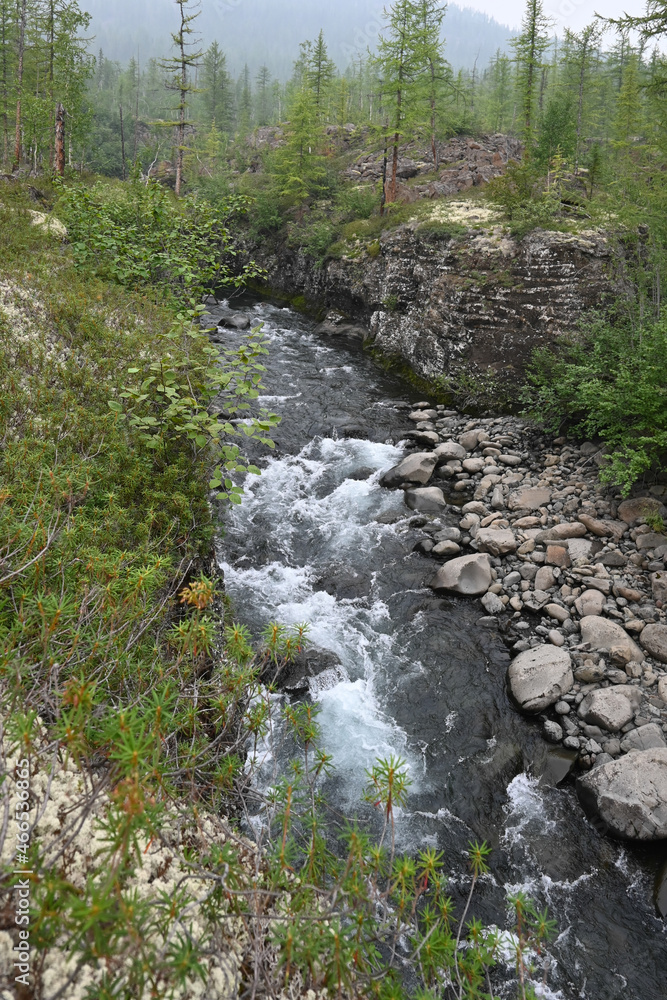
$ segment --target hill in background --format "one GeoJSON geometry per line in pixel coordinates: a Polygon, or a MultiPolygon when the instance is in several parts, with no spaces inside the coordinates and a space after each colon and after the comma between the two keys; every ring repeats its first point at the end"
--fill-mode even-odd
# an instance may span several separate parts
{"type": "MultiPolygon", "coordinates": [[[[227,55],[230,71],[239,73],[247,61],[252,71],[265,63],[273,74],[283,79],[289,75],[301,41],[315,37],[323,28],[332,58],[342,70],[375,46],[383,21],[382,15],[386,0],[337,0],[333,2],[306,0],[204,0],[197,26],[204,49],[216,39],[227,55]]],[[[167,53],[170,47],[170,32],[177,29],[177,8],[172,0],[99,0],[85,0],[81,5],[93,15],[91,49],[102,49],[107,57],[124,62],[138,53],[142,62],[167,53]]],[[[498,48],[505,49],[509,39],[515,32],[484,14],[467,8],[450,5],[445,20],[447,57],[455,69],[485,66],[498,48]]]]}

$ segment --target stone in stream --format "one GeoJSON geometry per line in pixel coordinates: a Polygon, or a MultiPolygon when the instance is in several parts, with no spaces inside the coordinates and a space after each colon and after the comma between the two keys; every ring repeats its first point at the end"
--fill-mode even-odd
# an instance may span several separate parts
{"type": "Polygon", "coordinates": [[[631,750],[645,750],[663,747],[667,746],[661,727],[655,723],[650,723],[646,725],[630,731],[621,741],[620,747],[623,752],[628,752],[631,750]]]}
{"type": "Polygon", "coordinates": [[[489,592],[482,597],[481,602],[487,612],[491,615],[497,615],[504,612],[505,607],[501,599],[495,594],[489,592]]]}
{"type": "Polygon", "coordinates": [[[624,651],[628,656],[628,661],[634,660],[643,661],[643,654],[639,647],[619,624],[596,616],[589,616],[582,619],[580,624],[583,643],[588,644],[596,651],[618,648],[624,651]]]}
{"type": "Polygon", "coordinates": [[[490,561],[487,554],[479,553],[478,554],[465,556],[451,560],[441,567],[431,583],[432,589],[444,589],[470,596],[480,596],[487,592],[493,581],[490,561]]]}
{"type": "Polygon", "coordinates": [[[632,721],[641,700],[641,696],[637,688],[620,685],[596,690],[586,695],[580,704],[578,711],[579,716],[589,724],[599,726],[610,732],[618,732],[628,723],[632,721]]]}
{"type": "Polygon", "coordinates": [[[644,841],[653,841],[667,838],[667,747],[641,751],[634,750],[622,757],[593,770],[577,781],[577,789],[579,798],[587,814],[600,820],[611,835],[624,839],[644,841]]]}
{"type": "Polygon", "coordinates": [[[667,663],[667,625],[657,624],[648,624],[642,631],[640,637],[641,646],[653,657],[660,662],[667,663]]]}
{"type": "MultiPolygon", "coordinates": [[[[548,751],[539,780],[540,785],[554,787],[562,783],[568,776],[575,766],[578,758],[578,751],[558,748],[548,751]]],[[[549,725],[558,726],[556,722],[549,725]]],[[[547,724],[545,722],[545,735],[547,724]]]]}
{"type": "Polygon", "coordinates": [[[404,482],[411,482],[426,484],[430,480],[436,465],[437,460],[434,454],[429,452],[416,452],[408,456],[382,476],[380,480],[381,485],[387,487],[397,486],[404,482]]]}
{"type": "Polygon", "coordinates": [[[523,712],[533,714],[537,713],[560,700],[562,696],[570,691],[574,683],[570,653],[554,645],[533,647],[519,654],[511,663],[508,672],[509,691],[523,712]]]}
{"type": "Polygon", "coordinates": [[[574,605],[577,612],[582,618],[601,616],[605,603],[605,597],[601,592],[593,589],[588,589],[582,593],[580,597],[575,600],[574,605]]]}
{"type": "Polygon", "coordinates": [[[517,547],[517,541],[511,529],[494,529],[493,526],[479,529],[476,536],[476,540],[480,550],[489,553],[494,556],[502,556],[515,552],[517,547]]]}
{"type": "Polygon", "coordinates": [[[446,558],[452,558],[459,555],[461,551],[460,546],[456,541],[446,539],[437,543],[432,550],[432,554],[438,556],[446,558]]]}
{"type": "Polygon", "coordinates": [[[447,505],[443,492],[439,487],[425,487],[423,488],[407,490],[405,494],[405,502],[410,509],[427,513],[443,513],[447,505]]]}

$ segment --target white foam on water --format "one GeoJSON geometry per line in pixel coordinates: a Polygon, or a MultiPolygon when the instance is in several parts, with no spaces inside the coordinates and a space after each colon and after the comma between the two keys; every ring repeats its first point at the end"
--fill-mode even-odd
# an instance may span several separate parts
{"type": "Polygon", "coordinates": [[[506,807],[507,817],[503,840],[511,846],[521,845],[526,833],[530,832],[531,836],[548,834],[556,830],[556,822],[547,816],[543,792],[539,785],[538,779],[523,772],[515,777],[507,786],[508,803],[506,807]]]}

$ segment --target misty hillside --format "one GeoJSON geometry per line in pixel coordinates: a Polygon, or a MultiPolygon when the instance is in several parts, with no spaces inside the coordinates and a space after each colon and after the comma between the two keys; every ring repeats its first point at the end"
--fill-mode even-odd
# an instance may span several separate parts
{"type": "MultiPolygon", "coordinates": [[[[203,0],[201,17],[196,22],[205,48],[216,38],[227,54],[231,70],[238,72],[247,60],[251,68],[266,64],[274,75],[284,77],[289,74],[301,40],[314,37],[324,28],[330,53],[341,69],[375,45],[382,22],[384,0],[338,0],[334,3],[313,2],[309,0],[203,0]]],[[[82,0],[81,6],[93,15],[94,49],[101,48],[109,58],[124,61],[139,50],[141,60],[164,54],[169,49],[170,33],[177,26],[177,10],[173,0],[97,0],[82,0]]],[[[448,59],[455,68],[472,68],[476,60],[484,66],[497,49],[506,47],[511,30],[484,14],[451,5],[444,20],[448,59]]]]}

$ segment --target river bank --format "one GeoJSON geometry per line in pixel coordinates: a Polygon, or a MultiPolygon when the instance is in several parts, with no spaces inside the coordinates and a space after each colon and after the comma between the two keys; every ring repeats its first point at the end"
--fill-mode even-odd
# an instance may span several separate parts
{"type": "Polygon", "coordinates": [[[432,587],[480,597],[488,616],[483,625],[497,624],[514,656],[508,671],[508,686],[518,709],[538,717],[546,738],[572,752],[572,763],[593,773],[578,783],[582,801],[614,834],[640,840],[667,837],[667,591],[664,487],[657,486],[628,500],[600,485],[598,473],[604,454],[594,443],[544,437],[538,429],[515,418],[475,419],[421,402],[409,416],[417,428],[408,435],[418,449],[383,477],[384,484],[403,486],[408,507],[423,514],[421,549],[442,564],[431,583],[432,587]]]}

